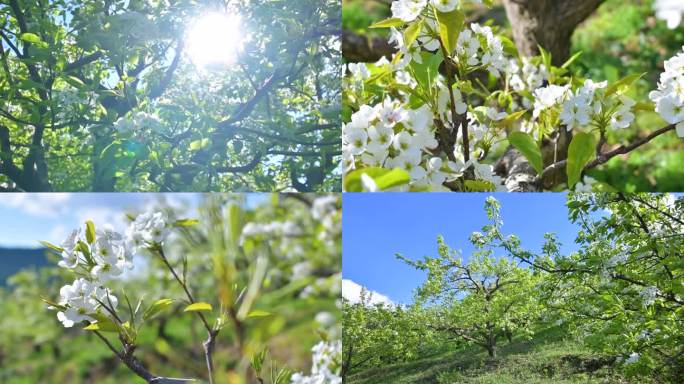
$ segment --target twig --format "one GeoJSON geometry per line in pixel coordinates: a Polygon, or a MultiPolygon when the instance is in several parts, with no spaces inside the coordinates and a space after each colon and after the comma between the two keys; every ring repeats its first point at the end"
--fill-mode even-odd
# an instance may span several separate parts
{"type": "MultiPolygon", "coordinates": [[[[655,138],[659,136],[675,129],[675,124],[671,124],[652,133],[647,136],[636,141],[628,145],[623,145],[615,149],[597,156],[594,160],[587,164],[584,168],[585,171],[594,168],[607,162],[617,155],[626,154],[653,140],[655,138]]],[[[537,178],[537,181],[541,181],[545,176],[551,173],[555,170],[563,167],[567,165],[567,160],[563,160],[554,163],[545,168],[537,178]]]]}
{"type": "MultiPolygon", "coordinates": [[[[204,353],[205,351],[206,362],[210,384],[214,384],[213,375],[214,370],[213,359],[213,352],[215,345],[215,339],[219,331],[212,329],[205,317],[199,310],[197,313],[208,333],[208,338],[203,343],[204,353]]],[[[161,258],[176,280],[181,286],[185,292],[191,304],[196,302],[193,296],[190,292],[186,284],[179,276],[169,262],[163,250],[163,248],[160,243],[156,248],[161,258]]]]}

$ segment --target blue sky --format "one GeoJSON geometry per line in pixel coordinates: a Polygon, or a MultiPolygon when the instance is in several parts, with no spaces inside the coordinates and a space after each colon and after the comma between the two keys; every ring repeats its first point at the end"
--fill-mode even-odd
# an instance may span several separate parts
{"type": "MultiPolygon", "coordinates": [[[[163,194],[151,193],[8,193],[0,195],[0,247],[36,248],[40,246],[38,241],[43,240],[58,244],[64,240],[70,231],[82,225],[87,220],[93,220],[96,225],[109,224],[122,232],[125,228],[125,213],[133,211],[144,211],[163,202],[172,206],[187,209],[188,215],[194,217],[195,209],[202,198],[202,194],[184,193],[163,194]]],[[[253,205],[265,200],[267,194],[248,194],[247,205],[253,205]]]]}
{"type": "Polygon", "coordinates": [[[34,248],[39,246],[38,240],[46,240],[57,244],[61,243],[71,230],[83,224],[85,220],[91,219],[96,223],[106,223],[121,228],[124,224],[124,214],[128,211],[142,211],[154,205],[161,199],[165,199],[169,204],[194,206],[199,199],[199,195],[185,194],[162,195],[162,194],[94,193],[67,193],[33,194],[18,193],[16,194],[1,194],[0,199],[0,247],[17,247],[34,248]]]}
{"type": "MultiPolygon", "coordinates": [[[[424,275],[395,258],[395,254],[400,253],[413,259],[436,255],[436,238],[441,233],[452,248],[462,250],[465,259],[472,247],[468,241],[470,234],[488,223],[484,207],[485,199],[492,194],[410,193],[356,194],[343,195],[343,277],[388,297],[394,302],[407,303],[411,301],[414,289],[424,281],[424,275]]],[[[568,220],[565,205],[565,194],[556,193],[536,194],[502,194],[493,194],[502,204],[501,212],[504,223],[503,230],[506,234],[517,234],[526,248],[536,250],[541,248],[544,233],[551,232],[556,233],[563,244],[563,252],[569,252],[575,249],[574,240],[577,227],[568,220]]]]}

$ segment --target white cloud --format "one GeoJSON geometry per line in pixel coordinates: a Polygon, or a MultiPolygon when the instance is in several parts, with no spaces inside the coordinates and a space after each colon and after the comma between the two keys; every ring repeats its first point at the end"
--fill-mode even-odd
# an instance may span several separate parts
{"type": "Polygon", "coordinates": [[[71,195],[66,193],[12,193],[4,194],[0,199],[0,205],[18,209],[32,216],[45,217],[54,217],[65,212],[67,207],[66,202],[70,200],[71,195]]]}
{"type": "MultiPolygon", "coordinates": [[[[360,302],[362,286],[351,280],[347,279],[342,279],[342,296],[347,300],[352,303],[356,303],[360,302]]],[[[367,294],[371,295],[370,296],[370,304],[376,304],[395,305],[390,298],[370,289],[366,288],[367,294]]]]}
{"type": "Polygon", "coordinates": [[[79,225],[81,225],[88,220],[92,220],[96,227],[103,227],[106,225],[111,226],[115,231],[124,232],[127,225],[127,223],[124,210],[115,208],[109,208],[105,206],[101,206],[99,207],[86,207],[76,211],[75,216],[79,225]]]}
{"type": "Polygon", "coordinates": [[[69,234],[69,229],[64,225],[60,224],[56,224],[50,231],[46,239],[54,244],[60,244],[69,234]]]}

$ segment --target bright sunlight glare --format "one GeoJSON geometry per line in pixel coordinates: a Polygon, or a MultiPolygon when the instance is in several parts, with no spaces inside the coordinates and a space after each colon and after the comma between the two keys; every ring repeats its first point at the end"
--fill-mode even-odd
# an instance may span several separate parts
{"type": "Polygon", "coordinates": [[[190,58],[195,65],[202,68],[227,65],[235,62],[240,51],[245,37],[242,30],[241,19],[239,15],[231,15],[215,12],[205,14],[194,21],[187,31],[185,47],[190,58]]]}

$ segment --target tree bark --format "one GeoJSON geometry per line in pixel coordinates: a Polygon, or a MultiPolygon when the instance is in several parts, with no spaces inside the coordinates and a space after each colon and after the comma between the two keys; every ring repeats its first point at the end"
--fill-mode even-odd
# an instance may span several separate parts
{"type": "Polygon", "coordinates": [[[397,51],[396,47],[391,45],[385,37],[370,37],[358,34],[347,30],[342,30],[342,50],[344,59],[350,62],[375,62],[384,57],[391,59],[392,55],[397,51]]]}
{"type": "MultiPolygon", "coordinates": [[[[605,0],[503,0],[505,9],[512,28],[514,40],[521,56],[534,56],[539,54],[539,46],[551,53],[553,65],[560,66],[570,57],[571,37],[577,26],[587,19],[605,0]]],[[[510,146],[506,153],[496,166],[497,173],[504,177],[506,186],[509,190],[519,192],[550,189],[566,181],[565,167],[559,167],[539,180],[535,177],[536,173],[520,153],[510,146]]],[[[572,138],[571,133],[561,127],[556,138],[552,140],[548,139],[542,143],[543,162],[545,167],[567,158],[567,150],[572,138]]]]}
{"type": "Polygon", "coordinates": [[[560,65],[569,58],[571,36],[578,25],[593,13],[604,0],[504,0],[504,4],[508,18],[512,27],[514,39],[520,53],[526,56],[539,55],[538,45],[551,53],[554,65],[560,65]]]}

